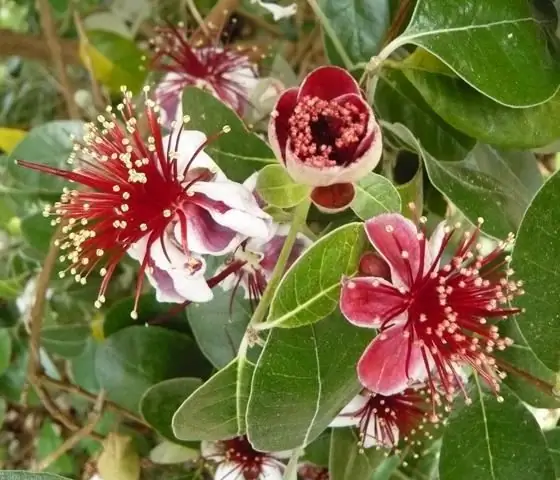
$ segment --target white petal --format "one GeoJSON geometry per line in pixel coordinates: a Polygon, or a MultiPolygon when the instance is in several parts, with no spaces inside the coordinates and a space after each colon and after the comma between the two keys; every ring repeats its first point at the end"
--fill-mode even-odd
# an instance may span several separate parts
{"type": "Polygon", "coordinates": [[[230,181],[214,181],[212,182],[197,182],[192,187],[192,191],[201,193],[213,200],[221,201],[231,208],[227,212],[221,213],[214,210],[208,210],[213,219],[220,224],[249,237],[260,237],[269,238],[272,224],[272,218],[259,207],[252,193],[241,185],[230,181]]]}
{"type": "Polygon", "coordinates": [[[252,68],[246,67],[242,67],[227,73],[223,75],[223,77],[239,85],[243,88],[248,92],[254,89],[259,82],[259,78],[255,74],[252,68]]]}
{"type": "MultiPolygon", "coordinates": [[[[217,251],[212,249],[207,246],[207,241],[199,230],[199,226],[194,223],[193,220],[187,217],[187,243],[190,250],[199,254],[206,254],[216,256],[224,255],[224,254],[232,252],[238,246],[242,240],[241,236],[237,234],[232,235],[232,238],[226,246],[221,250],[217,251]]],[[[175,237],[178,239],[182,237],[181,226],[177,224],[174,230],[175,237]]]]}
{"type": "Polygon", "coordinates": [[[252,0],[252,3],[256,3],[260,6],[265,9],[273,15],[273,20],[278,21],[282,19],[291,17],[296,14],[297,9],[297,5],[294,3],[290,5],[285,7],[272,3],[267,2],[260,0],[252,0]]]}
{"type": "Polygon", "coordinates": [[[239,465],[235,463],[231,462],[224,462],[219,464],[214,475],[214,480],[246,480],[239,465]]]}
{"type": "Polygon", "coordinates": [[[360,419],[359,416],[352,415],[360,411],[367,402],[368,398],[362,395],[356,395],[339,413],[331,422],[328,427],[340,427],[353,426],[358,424],[360,419]]]}
{"type": "Polygon", "coordinates": [[[255,172],[250,176],[243,182],[243,186],[248,190],[251,192],[254,192],[256,188],[257,180],[259,173],[260,172],[255,172]]]}
{"type": "Polygon", "coordinates": [[[293,452],[293,450],[282,450],[284,451],[279,451],[271,452],[269,455],[276,458],[281,459],[289,459],[291,456],[293,452]]]}
{"type": "Polygon", "coordinates": [[[139,240],[131,245],[127,251],[128,255],[129,255],[135,260],[142,262],[146,254],[148,238],[149,238],[149,233],[139,240]]]}
{"type": "Polygon", "coordinates": [[[263,465],[261,473],[259,477],[258,476],[259,480],[282,480],[282,472],[278,466],[272,465],[263,465]]]}
{"type": "Polygon", "coordinates": [[[201,448],[201,455],[203,458],[210,459],[215,461],[219,461],[226,457],[223,456],[223,450],[217,442],[203,441],[202,440],[200,450],[201,448]]]}
{"type": "MultiPolygon", "coordinates": [[[[446,222],[440,222],[435,229],[432,234],[429,240],[426,251],[424,263],[424,272],[427,272],[431,267],[434,260],[437,256],[442,246],[445,234],[446,222]]],[[[441,258],[438,262],[438,267],[441,260],[441,258]]]]}

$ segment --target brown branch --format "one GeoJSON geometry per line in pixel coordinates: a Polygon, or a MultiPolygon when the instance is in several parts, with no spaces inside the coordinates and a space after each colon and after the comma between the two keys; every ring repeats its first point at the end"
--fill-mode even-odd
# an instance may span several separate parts
{"type": "Polygon", "coordinates": [[[260,27],[264,30],[273,35],[277,37],[282,37],[283,33],[281,29],[276,26],[271,24],[259,16],[251,13],[242,9],[238,9],[237,12],[239,15],[246,18],[258,27],[260,27]]]}
{"type": "MultiPolygon", "coordinates": [[[[26,59],[44,62],[48,62],[50,53],[49,48],[46,44],[44,38],[38,35],[33,35],[17,32],[7,29],[0,28],[0,57],[19,56],[26,59]]],[[[60,39],[60,52],[64,63],[68,65],[76,65],[80,64],[78,45],[77,41],[65,39],[60,39]]]]}
{"type": "Polygon", "coordinates": [[[404,23],[408,17],[408,15],[413,4],[412,0],[401,0],[399,6],[398,10],[396,14],[390,27],[387,32],[383,42],[382,47],[384,47],[398,35],[404,23]]]}
{"type": "Polygon", "coordinates": [[[80,442],[84,438],[91,435],[102,414],[105,397],[105,392],[102,390],[96,398],[93,408],[89,415],[87,423],[66,440],[56,449],[40,461],[34,471],[41,472],[47,468],[68,451],[80,442]]]}
{"type": "MultiPolygon", "coordinates": [[[[42,385],[48,388],[53,388],[80,396],[89,401],[95,401],[97,397],[89,392],[76,385],[59,381],[42,375],[38,380],[42,385]]],[[[128,419],[144,426],[149,426],[142,419],[131,412],[108,400],[106,400],[104,406],[107,410],[111,410],[116,413],[128,419]]]]}
{"type": "MultiPolygon", "coordinates": [[[[205,18],[204,23],[209,30],[215,32],[221,32],[228,20],[230,16],[239,6],[241,0],[219,0],[205,18]]],[[[190,41],[196,44],[200,42],[204,42],[207,36],[202,28],[198,28],[190,37],[190,41]]]]}
{"type": "Polygon", "coordinates": [[[61,87],[61,92],[64,98],[69,116],[73,119],[80,119],[79,109],[74,100],[74,93],[69,80],[66,70],[66,66],[63,60],[62,53],[62,48],[57,33],[55,24],[51,12],[51,8],[48,0],[36,0],[36,6],[39,14],[41,26],[46,43],[49,49],[52,61],[55,71],[57,79],[61,87]]]}

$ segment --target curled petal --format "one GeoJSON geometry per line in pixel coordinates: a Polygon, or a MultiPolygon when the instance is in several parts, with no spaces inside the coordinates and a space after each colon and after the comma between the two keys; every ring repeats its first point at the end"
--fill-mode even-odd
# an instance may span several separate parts
{"type": "Polygon", "coordinates": [[[354,325],[367,328],[380,328],[383,323],[393,319],[394,324],[399,324],[406,320],[406,314],[407,300],[392,284],[381,278],[371,277],[359,277],[350,279],[343,279],[340,301],[340,309],[344,316],[354,325]]]}
{"type": "Polygon", "coordinates": [[[284,91],[280,96],[271,115],[268,127],[268,136],[271,147],[278,160],[285,164],[285,151],[289,130],[289,120],[297,103],[298,88],[291,88],[284,91]]]}
{"type": "Polygon", "coordinates": [[[372,244],[390,266],[393,283],[397,286],[411,287],[419,271],[422,251],[417,228],[413,222],[399,214],[388,213],[379,215],[365,222],[366,232],[372,244]]]}
{"type": "Polygon", "coordinates": [[[366,349],[359,361],[357,370],[359,379],[362,385],[373,392],[388,396],[401,392],[407,388],[410,384],[427,377],[421,348],[415,345],[406,335],[404,326],[395,326],[388,329],[376,337],[366,349]]]}
{"type": "Polygon", "coordinates": [[[354,78],[345,70],[339,67],[333,66],[324,66],[316,69],[309,73],[302,83],[299,93],[298,98],[306,96],[318,97],[323,100],[330,100],[346,94],[352,94],[361,95],[360,87],[354,78]]]}
{"type": "Polygon", "coordinates": [[[311,197],[314,204],[322,211],[326,213],[336,213],[345,210],[353,200],[355,195],[355,189],[352,183],[338,183],[324,187],[316,187],[312,190],[311,197]]]}

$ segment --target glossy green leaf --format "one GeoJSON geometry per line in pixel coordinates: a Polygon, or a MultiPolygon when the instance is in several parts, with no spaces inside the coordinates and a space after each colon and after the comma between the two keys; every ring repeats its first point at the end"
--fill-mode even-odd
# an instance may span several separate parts
{"type": "Polygon", "coordinates": [[[80,54],[84,62],[85,56],[89,57],[92,69],[97,79],[113,93],[119,93],[123,84],[134,93],[139,92],[143,85],[147,74],[146,67],[145,53],[139,48],[135,42],[116,33],[105,30],[89,30],[87,34],[87,43],[82,38],[80,54]]]}
{"type": "Polygon", "coordinates": [[[99,344],[91,337],[87,339],[86,344],[81,354],[71,359],[70,366],[70,372],[73,382],[82,388],[92,393],[95,393],[99,391],[99,384],[95,372],[95,356],[99,344]]]}
{"type": "Polygon", "coordinates": [[[179,442],[174,434],[171,426],[174,413],[184,401],[188,397],[201,385],[202,381],[197,378],[172,378],[154,385],[145,392],[140,402],[140,411],[144,419],[164,437],[173,442],[179,442]]]}
{"type": "MultiPolygon", "coordinates": [[[[319,5],[330,26],[329,30],[335,35],[351,62],[355,64],[367,61],[378,52],[390,24],[390,9],[389,0],[318,0],[319,5]]],[[[333,44],[328,32],[324,28],[326,51],[330,62],[342,66],[346,66],[333,44]]]]}
{"type": "Polygon", "coordinates": [[[45,327],[41,330],[41,344],[50,352],[66,358],[71,358],[80,355],[84,350],[91,331],[88,325],[80,324],[69,324],[67,325],[61,325],[45,327]]]}
{"type": "Polygon", "coordinates": [[[545,437],[547,441],[549,452],[552,458],[555,468],[557,478],[560,478],[560,426],[549,431],[545,432],[545,437]]]}
{"type": "Polygon", "coordinates": [[[208,136],[219,133],[227,125],[231,130],[227,133],[223,133],[209,143],[205,150],[231,180],[242,182],[252,174],[267,165],[275,162],[274,155],[268,145],[256,135],[248,131],[236,113],[217,99],[211,94],[196,87],[186,87],[183,92],[182,102],[184,114],[190,117],[188,128],[202,131],[208,136]]]}
{"type": "Polygon", "coordinates": [[[440,480],[524,480],[530,478],[542,480],[555,480],[554,469],[543,434],[535,418],[514,395],[508,392],[507,387],[501,392],[505,402],[499,403],[493,394],[485,393],[481,387],[481,381],[477,377],[471,393],[473,405],[453,411],[444,432],[439,467],[440,480]]]}
{"type": "MultiPolygon", "coordinates": [[[[49,418],[43,424],[39,432],[36,452],[37,458],[40,461],[55,451],[63,443],[63,439],[61,436],[61,430],[59,426],[55,426],[49,418]]],[[[76,473],[76,459],[71,457],[67,452],[56,459],[56,460],[47,467],[46,471],[57,474],[66,474],[71,475],[76,473]]]]}
{"type": "Polygon", "coordinates": [[[329,475],[330,480],[370,480],[377,467],[386,459],[386,452],[380,449],[372,448],[365,450],[360,446],[360,439],[355,430],[348,428],[334,428],[331,434],[331,446],[329,462],[329,475]]]}
{"type": "Polygon", "coordinates": [[[516,272],[516,277],[523,280],[525,293],[515,301],[516,305],[526,309],[526,313],[520,315],[518,322],[520,328],[529,345],[540,360],[555,372],[560,371],[560,324],[557,320],[560,316],[560,304],[558,300],[558,289],[560,278],[560,273],[555,266],[560,254],[560,210],[554,207],[560,202],[560,174],[556,173],[543,186],[530,205],[520,226],[513,253],[512,267],[516,272]]]}
{"type": "Polygon", "coordinates": [[[527,206],[541,183],[542,179],[533,155],[527,152],[499,152],[481,144],[477,145],[462,162],[440,162],[424,150],[408,129],[401,124],[385,126],[422,155],[427,172],[431,182],[439,191],[453,202],[471,222],[476,223],[479,216],[484,219],[483,230],[490,235],[503,239],[511,232],[516,231],[527,206]]]}
{"type": "Polygon", "coordinates": [[[363,220],[367,220],[382,213],[391,212],[399,212],[401,209],[401,200],[398,192],[389,180],[382,176],[370,172],[367,176],[358,181],[355,185],[355,196],[350,206],[355,213],[363,220]]]}
{"type": "Polygon", "coordinates": [[[378,80],[374,102],[376,110],[383,120],[393,123],[399,123],[405,125],[414,135],[428,152],[438,160],[451,160],[455,161],[462,160],[475,144],[475,140],[456,130],[433,111],[433,103],[426,101],[402,71],[387,69],[382,71],[382,73],[378,80]]]}
{"type": "Polygon", "coordinates": [[[214,298],[211,302],[195,304],[188,308],[187,315],[193,334],[202,352],[215,367],[223,368],[236,357],[239,345],[242,339],[251,316],[249,301],[245,299],[243,289],[238,288],[232,302],[232,291],[225,291],[218,286],[214,291],[214,298]]]}
{"type": "Polygon", "coordinates": [[[331,232],[323,237],[309,248],[296,261],[286,273],[277,289],[273,298],[267,322],[271,325],[287,328],[291,328],[316,322],[330,314],[337,307],[340,289],[340,283],[342,276],[355,273],[360,256],[365,246],[365,235],[362,223],[350,223],[331,232]]]}
{"type": "Polygon", "coordinates": [[[31,170],[15,164],[15,160],[24,160],[65,169],[69,167],[66,162],[72,150],[72,137],[81,138],[83,133],[83,122],[77,121],[61,120],[63,121],[55,121],[33,128],[29,133],[14,149],[8,159],[7,169],[13,182],[13,187],[23,191],[36,194],[42,193],[59,195],[66,181],[56,177],[31,170]]]}
{"type": "MultiPolygon", "coordinates": [[[[228,438],[243,433],[240,429],[240,417],[245,414],[245,407],[248,395],[249,385],[239,386],[237,382],[239,368],[235,359],[223,369],[216,373],[181,404],[175,413],[172,420],[172,427],[174,435],[179,439],[186,441],[205,440],[213,441],[228,438]],[[243,406],[243,411],[238,414],[238,403],[243,406]]],[[[245,362],[248,379],[252,376],[252,364],[245,362]]]]}
{"type": "Polygon", "coordinates": [[[302,461],[312,463],[319,466],[328,467],[330,453],[331,435],[329,431],[327,430],[311,443],[305,447],[302,461]]]}
{"type": "Polygon", "coordinates": [[[340,313],[336,312],[320,322],[294,329],[273,329],[269,336],[254,372],[246,417],[248,438],[256,448],[265,451],[286,450],[310,443],[321,434],[336,415],[361,390],[356,375],[356,364],[365,347],[375,335],[369,330],[356,328],[347,322],[340,313]]]}
{"type": "Polygon", "coordinates": [[[67,477],[63,477],[59,475],[47,473],[30,473],[26,471],[17,471],[0,471],[0,480],[72,480],[67,477]]]}
{"type": "Polygon", "coordinates": [[[544,385],[554,385],[556,381],[556,374],[542,363],[528,345],[527,341],[521,332],[518,322],[514,319],[510,319],[500,325],[500,334],[512,339],[515,343],[503,351],[495,353],[508,364],[533,377],[528,378],[514,371],[508,374],[504,381],[513,392],[523,401],[536,408],[560,408],[560,398],[553,396],[551,388],[544,385]],[[539,384],[538,380],[545,383],[539,384]]]}
{"type": "Polygon", "coordinates": [[[291,178],[285,168],[279,164],[272,164],[264,167],[258,174],[256,189],[261,198],[268,204],[280,208],[290,208],[296,206],[309,196],[312,187],[295,183],[291,178]]]}
{"type": "Polygon", "coordinates": [[[42,259],[49,249],[51,238],[54,232],[54,227],[50,225],[50,220],[44,217],[42,213],[36,213],[23,218],[21,222],[21,233],[28,245],[38,254],[37,258],[42,259]]]}
{"type": "Polygon", "coordinates": [[[560,67],[547,51],[546,36],[533,17],[529,3],[525,0],[501,0],[489,2],[485,0],[473,0],[459,4],[454,0],[418,0],[408,28],[387,49],[391,51],[400,45],[413,44],[423,47],[450,66],[455,72],[476,89],[500,103],[511,106],[533,106],[547,101],[558,91],[560,80],[560,67]]]}
{"type": "Polygon", "coordinates": [[[406,72],[407,78],[411,81],[423,98],[439,116],[456,129],[484,142],[506,148],[527,149],[545,146],[560,138],[560,94],[557,94],[545,103],[530,108],[512,108],[496,103],[459,79],[446,76],[411,70],[406,72]]]}
{"type": "Polygon", "coordinates": [[[5,329],[1,329],[0,332],[0,375],[6,371],[10,364],[12,353],[12,340],[11,335],[9,331],[5,329]]]}
{"type": "Polygon", "coordinates": [[[193,340],[185,335],[158,327],[135,326],[124,329],[114,334],[98,347],[95,358],[95,368],[100,385],[106,390],[110,399],[132,411],[137,411],[140,399],[147,389],[157,383],[170,378],[193,376],[205,376],[209,371],[209,366],[197,349],[193,340]]]}

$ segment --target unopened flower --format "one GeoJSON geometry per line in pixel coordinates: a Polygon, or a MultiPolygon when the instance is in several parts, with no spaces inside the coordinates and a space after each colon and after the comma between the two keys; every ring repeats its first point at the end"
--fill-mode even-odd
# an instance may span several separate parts
{"type": "Polygon", "coordinates": [[[365,100],[358,84],[349,73],[337,66],[318,67],[306,77],[299,88],[290,88],[281,95],[271,116],[268,132],[269,140],[277,158],[285,165],[291,177],[297,182],[315,187],[311,197],[315,203],[327,210],[339,210],[346,207],[353,199],[354,189],[352,183],[360,179],[374,169],[380,159],[382,151],[381,131],[371,108],[365,100]]]}
{"type": "Polygon", "coordinates": [[[379,329],[380,333],[369,345],[359,361],[357,369],[360,381],[369,390],[384,395],[396,394],[417,381],[426,381],[431,393],[434,405],[440,401],[439,391],[443,391],[448,401],[463,384],[459,369],[465,366],[473,369],[497,394],[504,374],[499,368],[493,353],[495,349],[502,350],[512,343],[511,339],[500,336],[498,328],[491,320],[500,320],[521,311],[508,306],[514,296],[522,293],[521,283],[507,279],[514,272],[506,266],[511,258],[503,255],[504,249],[514,240],[512,235],[502,242],[487,256],[480,255],[477,240],[479,229],[464,234],[449,261],[443,261],[442,255],[457,230],[441,223],[428,242],[423,227],[419,230],[413,222],[398,214],[382,214],[364,223],[366,232],[373,246],[389,265],[391,272],[391,282],[379,277],[365,276],[343,279],[340,303],[341,311],[350,322],[361,327],[379,329]]]}
{"type": "Polygon", "coordinates": [[[150,65],[153,70],[165,73],[155,92],[155,98],[161,106],[163,122],[167,127],[174,121],[181,121],[183,116],[181,100],[181,93],[186,86],[192,85],[207,90],[242,116],[248,106],[249,94],[259,81],[254,65],[245,54],[233,48],[227,48],[221,45],[191,45],[181,25],[177,27],[171,25],[166,28],[159,28],[153,41],[155,52],[150,65]]]}
{"type": "Polygon", "coordinates": [[[246,236],[268,238],[271,219],[260,208],[249,190],[239,184],[229,181],[203,149],[210,142],[202,132],[179,130],[175,136],[162,137],[155,103],[148,97],[145,102],[145,114],[149,131],[146,140],[139,131],[130,92],[126,92],[116,114],[109,107],[107,116],[98,116],[99,126],[89,125],[82,143],[76,143],[69,162],[77,164],[72,171],[21,161],[24,166],[61,177],[81,185],[83,189],[65,189],[60,201],[45,210],[45,214],[58,216],[53,224],[63,222],[63,237],[58,242],[63,253],[60,259],[71,264],[60,275],[70,272],[78,282],[84,283],[94,268],[99,267],[103,280],[96,303],[98,307],[103,303],[108,283],[118,264],[127,252],[141,263],[136,290],[136,302],[141,292],[143,274],[147,273],[161,300],[174,302],[211,300],[212,294],[204,279],[205,263],[201,254],[219,255],[233,251],[246,236]]]}
{"type": "Polygon", "coordinates": [[[255,450],[249,442],[246,436],[241,436],[230,439],[214,442],[202,442],[201,451],[203,458],[218,463],[213,480],[282,480],[284,465],[280,459],[289,457],[290,452],[266,453],[255,450]]]}
{"type": "Polygon", "coordinates": [[[437,425],[440,418],[432,414],[427,403],[427,393],[425,388],[407,388],[400,392],[390,395],[382,395],[364,390],[353,399],[338,415],[331,423],[330,427],[356,426],[360,433],[360,444],[365,448],[375,447],[395,449],[401,441],[411,446],[421,444],[423,436],[430,436],[430,429],[426,429],[427,425],[437,425]],[[423,431],[424,435],[417,435],[423,431]]]}
{"type": "Polygon", "coordinates": [[[329,480],[330,478],[328,468],[313,464],[313,463],[306,462],[299,465],[298,468],[298,476],[303,480],[329,480]]]}

